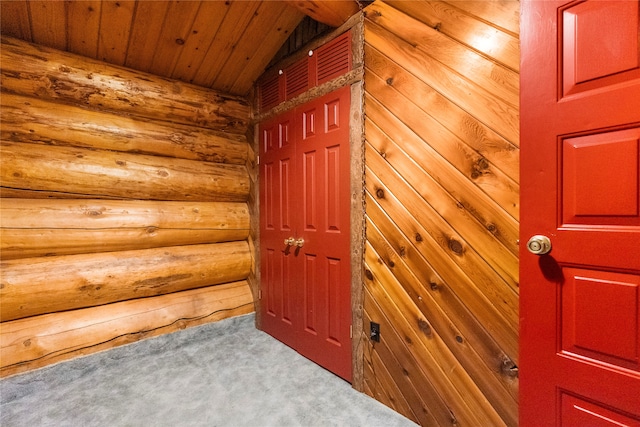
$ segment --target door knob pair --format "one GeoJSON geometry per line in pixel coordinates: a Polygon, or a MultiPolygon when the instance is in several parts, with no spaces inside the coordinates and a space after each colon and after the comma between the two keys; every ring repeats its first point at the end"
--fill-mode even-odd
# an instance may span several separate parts
{"type": "Polygon", "coordinates": [[[295,239],[294,237],[291,237],[284,239],[284,244],[287,246],[294,246],[294,245],[300,248],[304,245],[304,239],[302,238],[295,239]]]}

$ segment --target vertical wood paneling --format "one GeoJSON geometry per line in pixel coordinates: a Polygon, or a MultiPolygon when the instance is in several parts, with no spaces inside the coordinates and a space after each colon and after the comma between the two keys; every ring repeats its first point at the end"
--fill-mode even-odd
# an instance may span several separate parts
{"type": "Polygon", "coordinates": [[[155,54],[149,72],[156,75],[172,75],[175,67],[184,49],[185,41],[190,34],[193,22],[199,11],[199,3],[191,1],[172,1],[168,7],[163,26],[163,30],[155,45],[155,54]]]}
{"type": "Polygon", "coordinates": [[[102,0],[101,26],[115,29],[113,31],[100,33],[98,48],[98,59],[112,64],[123,65],[126,59],[128,42],[131,30],[131,23],[134,15],[137,2],[119,1],[110,1],[102,0]]]}
{"type": "Polygon", "coordinates": [[[498,0],[485,2],[403,1],[377,1],[365,9],[365,99],[366,179],[365,322],[366,335],[370,320],[381,324],[381,343],[366,342],[364,381],[369,394],[423,425],[517,425],[518,293],[518,220],[519,216],[518,131],[518,3],[498,0]]]}
{"type": "Polygon", "coordinates": [[[67,21],[66,17],[65,2],[53,1],[28,1],[30,21],[32,28],[32,38],[34,43],[41,44],[63,50],[67,48],[67,40],[66,27],[67,21]]]}
{"type": "Polygon", "coordinates": [[[32,36],[28,4],[26,0],[4,1],[0,2],[0,16],[2,20],[1,25],[2,33],[21,39],[28,41],[32,41],[32,36]]]}
{"type": "MultiPolygon", "coordinates": [[[[229,92],[239,73],[246,67],[250,60],[253,52],[260,51],[263,47],[256,48],[256,41],[246,37],[242,37],[233,45],[233,49],[227,59],[226,72],[216,76],[212,84],[225,92],[229,92]]],[[[258,29],[264,27],[264,22],[272,22],[276,20],[280,14],[280,10],[271,6],[266,2],[261,2],[257,9],[255,10],[251,19],[244,30],[248,34],[254,33],[258,29]]]]}
{"type": "Polygon", "coordinates": [[[260,49],[251,48],[249,51],[244,53],[248,55],[249,60],[239,72],[233,84],[230,89],[230,93],[245,93],[247,88],[251,87],[254,82],[255,76],[262,73],[268,64],[273,58],[273,54],[281,47],[283,43],[291,33],[293,28],[302,20],[303,15],[300,13],[293,13],[292,10],[283,4],[281,12],[278,18],[272,21],[272,26],[268,33],[272,35],[261,41],[260,49]]]}
{"type": "Polygon", "coordinates": [[[259,5],[259,2],[254,2],[232,1],[229,7],[225,19],[219,29],[217,34],[208,50],[207,54],[193,81],[196,84],[207,87],[211,87],[225,65],[231,53],[235,50],[235,46],[242,36],[242,32],[252,19],[259,5]]]}
{"type": "Polygon", "coordinates": [[[128,42],[127,55],[125,62],[125,66],[141,71],[148,72],[151,67],[155,52],[154,48],[162,33],[164,20],[169,6],[169,2],[153,1],[155,2],[138,2],[133,24],[128,42]]]}
{"type": "Polygon", "coordinates": [[[101,7],[102,3],[98,0],[90,1],[71,1],[67,3],[67,19],[72,22],[84,22],[84,27],[72,26],[68,26],[68,48],[70,52],[89,57],[96,57],[98,49],[98,40],[100,25],[101,7]]]}
{"type": "Polygon", "coordinates": [[[186,39],[181,53],[179,58],[172,73],[172,78],[174,78],[192,83],[195,75],[203,61],[210,45],[216,36],[223,20],[229,7],[225,3],[206,2],[202,2],[194,21],[189,35],[186,39]]]}

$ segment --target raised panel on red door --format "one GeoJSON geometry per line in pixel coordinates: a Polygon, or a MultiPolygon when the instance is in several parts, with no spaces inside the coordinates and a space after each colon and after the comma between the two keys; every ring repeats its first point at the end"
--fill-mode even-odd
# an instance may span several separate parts
{"type": "Polygon", "coordinates": [[[350,336],[351,314],[350,287],[351,279],[350,256],[350,196],[349,123],[350,88],[346,87],[311,102],[297,109],[300,137],[297,147],[298,169],[301,187],[300,217],[302,221],[300,235],[305,240],[299,255],[302,259],[302,315],[300,352],[311,359],[347,380],[351,380],[351,343],[350,336]]]}
{"type": "Polygon", "coordinates": [[[640,60],[639,1],[524,1],[522,6],[521,41],[522,45],[521,84],[521,202],[520,371],[520,413],[522,426],[640,426],[640,60]],[[526,243],[533,235],[545,235],[551,240],[551,253],[537,256],[526,251],[526,243]]]}
{"type": "Polygon", "coordinates": [[[295,344],[296,300],[296,276],[295,253],[283,242],[297,233],[295,229],[297,196],[295,190],[295,148],[293,140],[293,114],[286,114],[260,125],[260,150],[261,164],[260,168],[261,238],[261,322],[264,330],[289,345],[295,344]]]}

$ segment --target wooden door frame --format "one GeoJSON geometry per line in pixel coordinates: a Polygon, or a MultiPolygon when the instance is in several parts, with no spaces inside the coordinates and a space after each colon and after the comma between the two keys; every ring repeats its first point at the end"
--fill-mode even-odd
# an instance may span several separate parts
{"type": "Polygon", "coordinates": [[[248,204],[251,222],[250,226],[249,243],[252,255],[252,268],[248,281],[253,294],[256,316],[256,328],[262,330],[259,313],[261,309],[260,292],[260,217],[259,194],[259,124],[268,119],[346,86],[351,87],[349,144],[350,148],[350,212],[351,288],[352,338],[352,387],[360,392],[364,391],[364,342],[369,337],[364,333],[363,316],[363,281],[365,217],[364,178],[364,93],[363,80],[364,66],[363,61],[364,45],[363,19],[361,14],[356,14],[345,24],[327,36],[302,49],[300,53],[289,58],[278,64],[279,68],[285,68],[288,63],[293,63],[309,51],[334,39],[351,29],[352,54],[353,62],[352,71],[322,85],[313,88],[297,97],[261,114],[255,113],[246,138],[251,144],[247,163],[251,184],[250,197],[248,204]]]}

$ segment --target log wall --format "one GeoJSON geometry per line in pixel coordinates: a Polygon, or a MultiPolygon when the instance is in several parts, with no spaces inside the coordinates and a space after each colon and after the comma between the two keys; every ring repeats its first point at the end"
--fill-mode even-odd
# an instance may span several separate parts
{"type": "Polygon", "coordinates": [[[0,312],[0,376],[6,376],[147,337],[254,311],[253,300],[248,281],[253,262],[248,238],[250,226],[247,128],[250,114],[248,103],[242,99],[3,37],[0,62],[2,125],[0,132],[1,163],[0,240],[1,259],[0,312]]]}
{"type": "Polygon", "coordinates": [[[422,425],[490,426],[517,425],[518,374],[518,290],[519,146],[518,124],[519,2],[507,0],[487,1],[377,1],[365,9],[365,96],[366,242],[364,266],[364,332],[368,336],[370,321],[381,324],[381,342],[365,341],[364,388],[367,393],[422,425]]]}

